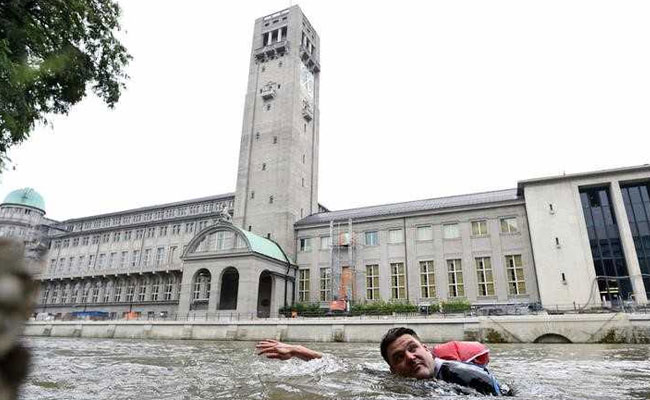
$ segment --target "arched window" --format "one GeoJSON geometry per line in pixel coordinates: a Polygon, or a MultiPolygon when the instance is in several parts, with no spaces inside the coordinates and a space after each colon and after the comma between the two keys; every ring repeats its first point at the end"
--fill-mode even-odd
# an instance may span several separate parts
{"type": "Polygon", "coordinates": [[[208,300],[210,293],[211,275],[209,271],[205,269],[200,269],[196,274],[194,278],[192,300],[208,300]]]}

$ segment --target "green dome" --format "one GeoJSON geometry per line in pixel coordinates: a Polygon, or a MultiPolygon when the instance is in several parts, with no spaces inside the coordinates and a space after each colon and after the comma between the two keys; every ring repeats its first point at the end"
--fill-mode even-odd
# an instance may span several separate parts
{"type": "Polygon", "coordinates": [[[2,204],[12,204],[26,206],[38,209],[44,212],[45,210],[45,204],[42,196],[32,188],[23,188],[10,192],[5,198],[2,204]]]}

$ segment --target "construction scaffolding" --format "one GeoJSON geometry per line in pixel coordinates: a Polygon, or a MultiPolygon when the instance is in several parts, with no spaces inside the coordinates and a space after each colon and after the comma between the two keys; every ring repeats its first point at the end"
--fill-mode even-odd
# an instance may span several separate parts
{"type": "Polygon", "coordinates": [[[355,300],[356,294],[356,284],[357,280],[356,261],[356,239],[352,227],[352,220],[348,219],[347,224],[339,222],[335,224],[334,221],[330,221],[330,258],[331,286],[332,300],[330,304],[330,311],[349,311],[350,302],[355,300]]]}

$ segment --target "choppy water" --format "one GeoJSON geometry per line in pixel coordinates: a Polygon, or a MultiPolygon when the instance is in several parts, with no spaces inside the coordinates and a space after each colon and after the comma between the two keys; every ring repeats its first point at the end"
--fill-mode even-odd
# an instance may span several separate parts
{"type": "MultiPolygon", "coordinates": [[[[25,342],[33,350],[34,362],[32,372],[21,394],[21,399],[289,399],[391,399],[474,398],[470,395],[460,395],[457,388],[443,383],[419,381],[392,377],[380,356],[377,344],[319,343],[308,346],[327,354],[323,359],[304,362],[296,360],[282,361],[263,359],[255,355],[253,342],[159,341],[48,338],[25,338],[25,342]]],[[[650,399],[650,346],[634,345],[492,345],[491,369],[499,379],[513,384],[520,399],[650,399]]]]}

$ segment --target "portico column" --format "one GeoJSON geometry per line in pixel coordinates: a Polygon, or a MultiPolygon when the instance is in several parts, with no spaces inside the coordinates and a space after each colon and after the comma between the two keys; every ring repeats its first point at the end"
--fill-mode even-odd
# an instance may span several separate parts
{"type": "Polygon", "coordinates": [[[611,181],[611,187],[612,203],[615,216],[617,220],[622,247],[628,271],[631,281],[635,299],[637,304],[644,305],[648,303],[648,301],[643,281],[633,238],[629,224],[620,186],[618,181],[611,181]]]}

